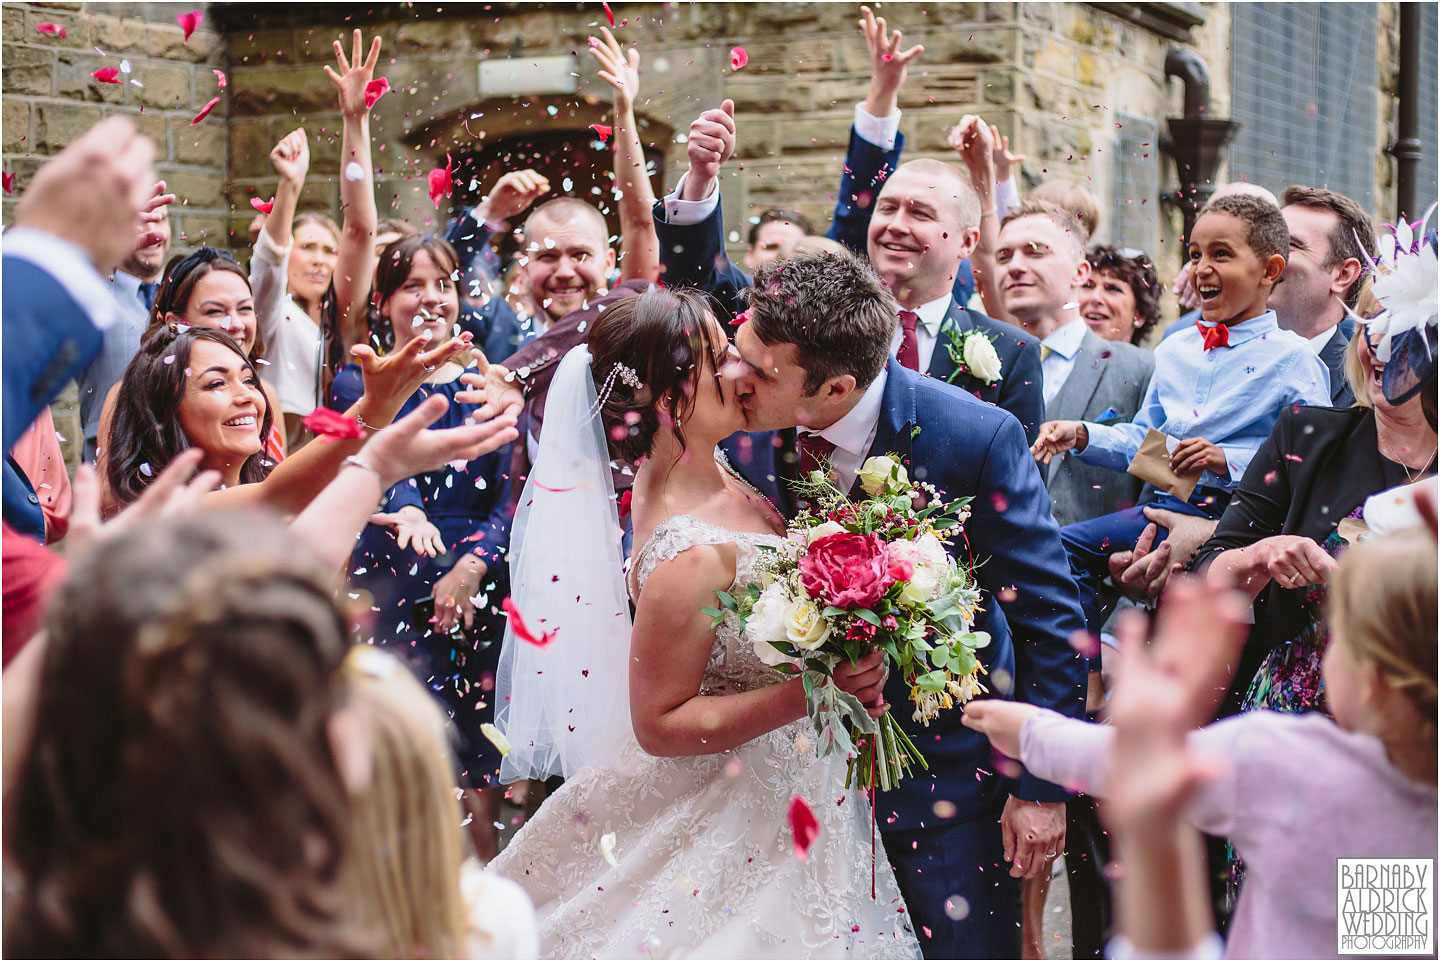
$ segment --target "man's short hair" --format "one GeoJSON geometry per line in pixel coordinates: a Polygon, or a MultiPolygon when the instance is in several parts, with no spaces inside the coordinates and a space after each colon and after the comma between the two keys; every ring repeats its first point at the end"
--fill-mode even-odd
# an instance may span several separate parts
{"type": "Polygon", "coordinates": [[[900,164],[895,173],[906,170],[931,175],[937,188],[947,185],[954,189],[952,195],[957,218],[955,225],[960,231],[978,228],[981,217],[980,201],[968,177],[956,165],[932,158],[920,158],[900,164]]]}
{"type": "Polygon", "coordinates": [[[756,245],[761,229],[769,223],[780,222],[790,223],[801,229],[804,235],[810,235],[814,233],[811,222],[800,211],[772,208],[763,212],[756,223],[749,230],[747,244],[752,248],[756,245]]]}
{"type": "Polygon", "coordinates": [[[1246,224],[1245,242],[1262,262],[1273,255],[1278,254],[1288,261],[1290,241],[1288,228],[1278,207],[1261,198],[1247,194],[1231,194],[1214,198],[1199,212],[1201,216],[1208,213],[1222,213],[1235,217],[1246,224]]]}
{"type": "Polygon", "coordinates": [[[527,248],[532,241],[537,221],[544,220],[554,223],[562,223],[577,219],[589,218],[595,225],[602,243],[602,250],[610,246],[608,225],[604,217],[596,207],[584,201],[570,197],[557,197],[537,206],[526,219],[523,230],[524,242],[527,248]]]}
{"type": "Polygon", "coordinates": [[[1081,245],[1082,253],[1087,240],[1095,234],[1098,228],[1101,214],[1098,200],[1093,192],[1082,184],[1065,179],[1053,178],[1043,182],[1031,191],[1028,199],[1051,204],[1068,213],[1084,227],[1085,239],[1081,245]]]}
{"type": "Polygon", "coordinates": [[[870,265],[848,253],[826,253],[781,258],[762,266],[755,275],[754,286],[742,293],[748,298],[749,324],[764,345],[794,344],[798,362],[806,372],[804,391],[813,396],[829,378],[850,374],[862,389],[870,384],[887,363],[897,319],[897,305],[870,265]]]}
{"type": "Polygon", "coordinates": [[[1293,185],[1286,188],[1282,195],[1282,206],[1297,206],[1330,212],[1336,216],[1337,222],[1327,236],[1327,255],[1321,267],[1329,270],[1352,257],[1362,264],[1362,272],[1344,293],[1344,303],[1353,310],[1356,306],[1364,286],[1366,255],[1373,259],[1378,251],[1377,235],[1370,217],[1357,202],[1345,195],[1328,189],[1293,185]]]}
{"type": "Polygon", "coordinates": [[[1074,244],[1073,253],[1077,262],[1085,259],[1085,251],[1089,238],[1082,219],[1068,211],[1052,203],[1034,199],[1032,194],[1032,198],[1025,201],[1016,208],[1012,208],[1002,222],[1001,229],[1012,222],[1025,217],[1044,217],[1056,225],[1064,235],[1072,240],[1074,244]]]}

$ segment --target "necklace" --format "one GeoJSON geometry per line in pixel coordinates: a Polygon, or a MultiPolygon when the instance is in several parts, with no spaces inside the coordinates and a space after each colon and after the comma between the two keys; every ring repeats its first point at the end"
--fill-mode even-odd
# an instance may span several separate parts
{"type": "Polygon", "coordinates": [[[1426,471],[1436,459],[1437,453],[1440,453],[1440,445],[1432,452],[1426,462],[1412,475],[1409,467],[1402,462],[1398,462],[1406,474],[1407,484],[1412,484],[1424,475],[1426,471]]]}

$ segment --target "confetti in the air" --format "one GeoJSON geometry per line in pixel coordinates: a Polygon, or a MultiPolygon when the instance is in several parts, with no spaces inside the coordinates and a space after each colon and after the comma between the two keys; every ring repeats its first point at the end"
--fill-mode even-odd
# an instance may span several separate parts
{"type": "Polygon", "coordinates": [[[218,88],[224,90],[227,85],[227,81],[226,74],[221,70],[212,68],[212,72],[215,76],[217,78],[218,88]]]}
{"type": "Polygon", "coordinates": [[[184,42],[187,43],[192,35],[199,26],[203,20],[203,12],[199,10],[179,14],[176,19],[184,34],[184,42]]]}
{"type": "Polygon", "coordinates": [[[65,38],[68,36],[66,28],[59,24],[46,21],[35,25],[36,31],[43,34],[65,38]]]}
{"type": "Polygon", "coordinates": [[[602,2],[602,8],[612,29],[615,25],[615,19],[612,11],[608,3],[609,2],[602,2]]]}
{"type": "Polygon", "coordinates": [[[597,123],[590,125],[590,129],[594,130],[602,142],[607,142],[612,132],[612,126],[597,123]]]}
{"type": "Polygon", "coordinates": [[[604,859],[611,867],[615,868],[619,867],[618,861],[615,855],[616,840],[616,836],[614,832],[604,834],[600,841],[600,846],[601,854],[604,859]]]}
{"type": "Polygon", "coordinates": [[[508,740],[493,723],[482,723],[480,727],[483,736],[493,744],[503,757],[509,754],[512,746],[508,740]]]}
{"type": "Polygon", "coordinates": [[[260,213],[266,215],[270,214],[274,206],[274,199],[273,196],[268,202],[256,197],[250,200],[251,206],[260,213]]]}
{"type": "Polygon", "coordinates": [[[437,209],[440,205],[440,199],[450,197],[453,190],[453,177],[454,169],[450,154],[447,151],[445,167],[431,170],[428,175],[428,185],[430,198],[437,209]]]}
{"type": "Polygon", "coordinates": [[[738,70],[746,66],[748,62],[748,55],[744,48],[737,46],[730,49],[730,62],[732,70],[738,70]]]}
{"type": "Polygon", "coordinates": [[[4,193],[8,195],[13,194],[13,190],[16,174],[14,173],[0,173],[0,187],[3,187],[4,193]]]}
{"type": "Polygon", "coordinates": [[[120,71],[118,67],[107,67],[98,69],[93,72],[93,77],[99,82],[118,85],[122,83],[119,77],[120,71]]]}
{"type": "Polygon", "coordinates": [[[391,89],[388,79],[384,77],[380,77],[368,82],[365,89],[364,100],[366,109],[370,108],[391,89]]]}
{"type": "Polygon", "coordinates": [[[203,106],[190,123],[191,126],[198,124],[220,103],[220,98],[217,96],[203,106]]]}
{"type": "Polygon", "coordinates": [[[303,424],[317,435],[333,438],[339,440],[351,440],[363,438],[366,434],[356,419],[324,407],[318,407],[303,419],[303,424]]]}
{"type": "Polygon", "coordinates": [[[819,824],[808,802],[799,794],[792,798],[788,812],[788,818],[793,836],[796,857],[802,860],[806,859],[810,848],[819,833],[819,824]]]}

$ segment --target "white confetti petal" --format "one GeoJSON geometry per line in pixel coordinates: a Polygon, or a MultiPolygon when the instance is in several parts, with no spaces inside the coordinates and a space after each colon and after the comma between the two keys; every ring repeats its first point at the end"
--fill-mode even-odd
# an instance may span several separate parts
{"type": "Polygon", "coordinates": [[[615,832],[610,832],[603,835],[600,841],[600,848],[602,856],[609,865],[614,868],[618,868],[618,861],[615,856],[616,836],[615,832]]]}
{"type": "Polygon", "coordinates": [[[362,180],[365,175],[364,168],[358,162],[352,161],[346,165],[344,172],[346,179],[353,182],[362,180]]]}

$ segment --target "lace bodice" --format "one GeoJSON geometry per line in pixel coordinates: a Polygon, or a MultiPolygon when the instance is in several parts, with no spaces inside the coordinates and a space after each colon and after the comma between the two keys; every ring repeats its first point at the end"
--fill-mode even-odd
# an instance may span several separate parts
{"type": "MultiPolygon", "coordinates": [[[[733,594],[759,579],[755,565],[765,547],[778,547],[786,540],[778,535],[733,531],[687,515],[675,515],[662,521],[633,557],[637,597],[645,582],[658,566],[694,546],[733,543],[736,548],[736,574],[728,590],[733,594]]],[[[706,695],[743,691],[785,680],[783,676],[757,658],[751,645],[744,642],[734,621],[730,619],[718,626],[700,692],[706,695]]]]}

